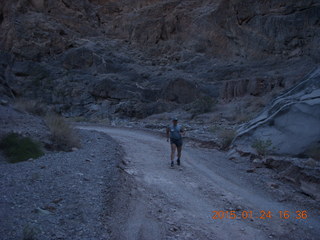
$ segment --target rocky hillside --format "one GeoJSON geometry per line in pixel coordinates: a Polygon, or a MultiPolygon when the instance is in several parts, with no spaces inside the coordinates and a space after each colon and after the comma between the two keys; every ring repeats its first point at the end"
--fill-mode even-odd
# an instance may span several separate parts
{"type": "Polygon", "coordinates": [[[200,0],[181,1],[177,0],[143,0],[139,1],[85,0],[75,1],[69,0],[46,1],[42,0],[4,0],[0,5],[0,84],[1,95],[11,99],[20,97],[36,99],[67,116],[87,116],[99,118],[107,118],[115,115],[141,118],[160,112],[171,111],[201,99],[214,101],[218,99],[229,100],[248,95],[259,97],[273,91],[277,92],[288,88],[297,83],[319,63],[320,55],[317,44],[320,39],[320,5],[318,1],[308,0],[304,1],[200,0]]]}

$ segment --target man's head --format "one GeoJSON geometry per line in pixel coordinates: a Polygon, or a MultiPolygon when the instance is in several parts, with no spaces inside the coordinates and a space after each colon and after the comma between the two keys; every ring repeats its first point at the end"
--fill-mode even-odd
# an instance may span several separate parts
{"type": "Polygon", "coordinates": [[[172,120],[173,124],[176,125],[177,125],[178,121],[178,118],[174,117],[172,120]]]}

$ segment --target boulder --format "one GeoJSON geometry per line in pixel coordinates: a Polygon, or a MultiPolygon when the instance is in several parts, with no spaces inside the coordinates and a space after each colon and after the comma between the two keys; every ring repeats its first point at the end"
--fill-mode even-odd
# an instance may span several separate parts
{"type": "Polygon", "coordinates": [[[43,10],[45,5],[44,2],[44,0],[32,0],[30,1],[31,3],[35,8],[35,9],[39,10],[43,10]]]}
{"type": "Polygon", "coordinates": [[[254,119],[241,127],[238,131],[233,144],[241,146],[251,146],[253,142],[257,140],[262,141],[271,141],[270,152],[278,154],[283,154],[296,155],[304,153],[309,147],[320,141],[320,67],[311,73],[301,82],[288,90],[275,99],[254,119]]]}
{"type": "Polygon", "coordinates": [[[64,68],[68,69],[81,69],[88,68],[92,66],[94,62],[94,55],[92,51],[86,48],[79,48],[75,49],[72,49],[67,52],[64,59],[63,64],[64,68]]]}
{"type": "Polygon", "coordinates": [[[186,80],[182,78],[177,78],[168,82],[168,84],[163,88],[162,93],[162,97],[164,100],[179,103],[185,104],[190,103],[196,100],[201,94],[198,85],[188,80],[186,80]]]}
{"type": "Polygon", "coordinates": [[[309,195],[315,199],[319,201],[320,199],[320,185],[319,183],[315,183],[307,181],[301,180],[300,182],[301,186],[300,187],[302,191],[308,195],[309,195]]]}
{"type": "Polygon", "coordinates": [[[102,75],[99,80],[94,81],[92,84],[91,90],[89,90],[91,95],[98,99],[110,99],[118,102],[124,100],[140,99],[141,95],[140,89],[135,86],[134,84],[131,84],[125,80],[128,80],[125,78],[121,78],[120,76],[110,75],[102,75]]]}

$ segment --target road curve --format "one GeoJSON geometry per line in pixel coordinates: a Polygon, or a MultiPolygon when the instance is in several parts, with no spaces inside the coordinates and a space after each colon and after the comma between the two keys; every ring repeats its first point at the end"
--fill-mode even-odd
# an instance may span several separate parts
{"type": "Polygon", "coordinates": [[[142,240],[157,239],[274,239],[284,238],[289,239],[316,239],[319,235],[319,221],[315,218],[310,218],[306,220],[281,219],[274,214],[281,210],[296,211],[300,207],[279,202],[262,189],[256,186],[251,178],[246,177],[248,174],[238,169],[235,163],[228,161],[224,153],[216,150],[195,148],[190,144],[185,144],[182,159],[182,166],[171,169],[169,165],[169,155],[170,147],[166,139],[158,135],[140,130],[95,126],[78,126],[77,128],[86,130],[97,131],[106,133],[116,140],[124,148],[126,164],[124,170],[134,181],[136,186],[127,193],[125,208],[117,210],[116,216],[111,217],[114,239],[142,240]],[[236,211],[237,219],[212,219],[213,215],[212,211],[232,211],[236,211]],[[261,210],[272,211],[272,218],[260,219],[261,210]],[[243,219],[242,211],[252,211],[253,219],[243,219]]]}

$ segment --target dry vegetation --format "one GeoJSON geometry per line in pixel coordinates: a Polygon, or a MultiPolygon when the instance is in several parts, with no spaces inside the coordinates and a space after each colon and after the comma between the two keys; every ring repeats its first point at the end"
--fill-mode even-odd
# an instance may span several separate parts
{"type": "Polygon", "coordinates": [[[251,146],[256,150],[259,155],[265,157],[263,156],[269,155],[273,148],[272,145],[272,141],[269,139],[267,140],[255,139],[251,146]]]}
{"type": "Polygon", "coordinates": [[[46,114],[47,110],[45,105],[34,100],[19,98],[18,100],[17,98],[14,104],[14,108],[19,111],[41,116],[43,116],[46,114]]]}
{"type": "Polygon", "coordinates": [[[45,104],[32,100],[20,98],[15,101],[14,108],[19,111],[36,115],[43,117],[45,121],[51,132],[51,139],[53,144],[52,148],[55,150],[69,151],[76,146],[76,148],[80,147],[80,142],[79,138],[73,129],[64,119],[64,118],[54,113],[50,113],[48,108],[45,104]]]}
{"type": "Polygon", "coordinates": [[[54,149],[66,151],[69,151],[73,149],[71,148],[76,148],[80,147],[80,142],[79,137],[75,132],[73,128],[64,120],[64,118],[56,114],[52,113],[46,115],[45,120],[45,121],[51,132],[51,133],[53,144],[54,149]]]}
{"type": "Polygon", "coordinates": [[[221,142],[221,148],[224,150],[228,148],[232,142],[236,134],[235,130],[231,129],[223,129],[219,131],[218,136],[221,142]]]}
{"type": "Polygon", "coordinates": [[[317,160],[320,160],[320,143],[317,143],[317,144],[310,146],[308,150],[307,148],[306,154],[307,156],[317,160]]]}

